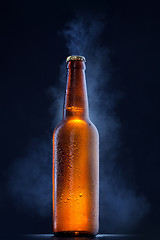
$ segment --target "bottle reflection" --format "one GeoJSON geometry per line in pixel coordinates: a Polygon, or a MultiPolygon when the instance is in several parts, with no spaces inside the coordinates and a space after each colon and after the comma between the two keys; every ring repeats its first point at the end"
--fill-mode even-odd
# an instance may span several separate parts
{"type": "Polygon", "coordinates": [[[94,239],[99,240],[100,240],[100,238],[95,236],[96,237],[75,237],[77,236],[73,237],[67,237],[69,238],[65,237],[56,237],[54,236],[50,239],[53,240],[96,240],[94,239]]]}

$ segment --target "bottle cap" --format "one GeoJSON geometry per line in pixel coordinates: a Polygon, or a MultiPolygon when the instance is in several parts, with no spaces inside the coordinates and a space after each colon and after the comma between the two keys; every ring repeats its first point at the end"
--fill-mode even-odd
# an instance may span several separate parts
{"type": "Polygon", "coordinates": [[[81,56],[71,55],[73,56],[68,56],[66,60],[66,62],[73,60],[77,60],[86,62],[86,61],[85,57],[81,56]]]}

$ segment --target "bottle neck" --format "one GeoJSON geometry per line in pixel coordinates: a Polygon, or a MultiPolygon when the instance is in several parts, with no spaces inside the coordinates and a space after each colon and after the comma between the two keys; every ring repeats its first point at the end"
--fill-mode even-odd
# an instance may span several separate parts
{"type": "Polygon", "coordinates": [[[68,67],[67,65],[68,71],[67,82],[65,98],[63,116],[64,118],[71,117],[85,118],[85,119],[89,117],[88,108],[88,101],[86,85],[85,70],[85,65],[84,61],[73,60],[68,62],[68,67]]]}

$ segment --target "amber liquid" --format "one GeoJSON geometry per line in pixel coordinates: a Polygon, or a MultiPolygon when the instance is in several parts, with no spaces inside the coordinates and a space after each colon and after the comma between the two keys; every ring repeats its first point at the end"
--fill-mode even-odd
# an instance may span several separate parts
{"type": "Polygon", "coordinates": [[[99,224],[99,138],[97,129],[89,119],[88,114],[88,106],[84,70],[85,64],[81,61],[70,61],[68,65],[69,70],[68,77],[67,88],[64,107],[64,118],[56,128],[53,135],[53,230],[55,235],[75,236],[84,235],[97,235],[99,224]]]}

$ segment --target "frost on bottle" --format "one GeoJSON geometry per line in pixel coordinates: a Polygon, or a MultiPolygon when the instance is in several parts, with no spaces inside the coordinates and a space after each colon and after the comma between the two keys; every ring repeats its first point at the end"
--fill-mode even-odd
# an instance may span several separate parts
{"type": "Polygon", "coordinates": [[[99,222],[99,138],[97,129],[89,119],[88,104],[85,75],[85,58],[81,56],[70,56],[66,59],[68,71],[67,82],[62,121],[58,125],[54,130],[53,139],[53,220],[53,231],[56,236],[90,236],[98,234],[99,222]]]}

